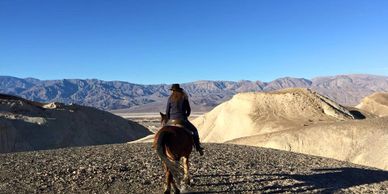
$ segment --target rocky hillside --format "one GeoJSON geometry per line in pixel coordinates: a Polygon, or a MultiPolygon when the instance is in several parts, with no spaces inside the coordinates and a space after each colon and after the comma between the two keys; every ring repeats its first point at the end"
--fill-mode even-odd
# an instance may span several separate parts
{"type": "Polygon", "coordinates": [[[13,96],[0,94],[0,153],[34,150],[51,149],[75,146],[82,146],[103,144],[120,143],[126,142],[138,139],[150,134],[149,130],[135,122],[129,121],[113,114],[94,108],[76,105],[66,105],[59,103],[41,103],[27,100],[13,96]]]}
{"type": "MultiPolygon", "coordinates": [[[[75,79],[53,80],[44,81],[31,78],[23,79],[6,76],[0,76],[0,93],[4,93],[21,96],[30,100],[45,102],[50,102],[55,101],[65,103],[75,103],[83,105],[90,106],[105,110],[125,109],[124,112],[132,111],[139,112],[158,112],[163,109],[166,99],[169,94],[169,85],[164,84],[156,85],[143,85],[117,81],[103,81],[94,79],[86,80],[75,79]]],[[[388,92],[388,77],[369,75],[339,75],[341,76],[323,77],[315,78],[311,80],[300,78],[289,78],[291,77],[280,78],[270,82],[252,81],[240,81],[236,82],[228,81],[200,81],[183,84],[181,85],[191,96],[192,104],[194,111],[200,111],[205,112],[211,109],[217,105],[231,98],[234,94],[242,92],[259,91],[270,91],[293,87],[299,87],[310,88],[344,105],[355,105],[359,103],[362,98],[375,92],[388,92]]]]}
{"type": "Polygon", "coordinates": [[[357,104],[357,108],[367,111],[373,114],[375,114],[381,117],[386,116],[388,116],[388,93],[375,93],[371,95],[364,98],[358,106],[357,104]]]}
{"type": "MultiPolygon", "coordinates": [[[[191,193],[332,193],[388,193],[388,172],[376,169],[330,159],[263,148],[223,144],[205,144],[206,153],[204,157],[199,157],[196,153],[191,156],[191,185],[186,192],[191,193]]],[[[160,161],[150,144],[117,144],[77,148],[72,148],[44,151],[7,154],[0,154],[0,193],[142,193],[162,193],[164,177],[160,161]]]]}

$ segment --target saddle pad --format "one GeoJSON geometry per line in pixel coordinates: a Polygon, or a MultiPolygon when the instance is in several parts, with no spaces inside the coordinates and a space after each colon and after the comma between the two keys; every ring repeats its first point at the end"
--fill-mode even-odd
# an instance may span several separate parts
{"type": "Polygon", "coordinates": [[[183,128],[185,127],[181,124],[169,123],[168,123],[164,126],[171,126],[183,128]]]}
{"type": "Polygon", "coordinates": [[[184,130],[191,135],[194,135],[192,134],[194,133],[186,128],[181,124],[168,123],[164,126],[169,126],[178,127],[184,130]]]}

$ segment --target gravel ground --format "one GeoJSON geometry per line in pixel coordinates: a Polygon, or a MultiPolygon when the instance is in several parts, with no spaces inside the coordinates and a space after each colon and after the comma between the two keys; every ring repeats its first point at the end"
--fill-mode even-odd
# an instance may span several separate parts
{"type": "MultiPolygon", "coordinates": [[[[384,171],[330,159],[305,155],[270,149],[226,144],[205,144],[205,157],[200,157],[197,153],[193,153],[191,163],[192,183],[187,192],[192,193],[269,193],[300,192],[323,192],[388,193],[388,171],[384,171]]],[[[41,151],[6,154],[0,154],[0,193],[162,193],[164,176],[160,161],[150,144],[116,144],[109,145],[41,151]]]]}

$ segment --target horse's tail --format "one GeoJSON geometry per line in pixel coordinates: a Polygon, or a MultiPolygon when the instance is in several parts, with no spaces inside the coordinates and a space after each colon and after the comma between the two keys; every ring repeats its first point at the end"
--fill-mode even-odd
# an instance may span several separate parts
{"type": "Polygon", "coordinates": [[[157,140],[156,149],[157,153],[161,159],[166,165],[166,166],[171,173],[172,173],[173,177],[179,180],[182,176],[183,174],[182,170],[183,171],[179,164],[179,162],[173,162],[170,160],[168,158],[165,152],[165,141],[166,135],[167,135],[171,132],[166,131],[162,131],[159,135],[159,136],[157,140]]]}

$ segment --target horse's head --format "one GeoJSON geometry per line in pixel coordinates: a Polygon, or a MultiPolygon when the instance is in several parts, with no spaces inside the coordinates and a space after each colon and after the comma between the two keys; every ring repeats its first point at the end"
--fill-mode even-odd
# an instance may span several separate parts
{"type": "Polygon", "coordinates": [[[163,112],[160,112],[161,120],[161,125],[164,126],[165,126],[168,120],[167,119],[167,115],[162,113],[163,112]]]}

